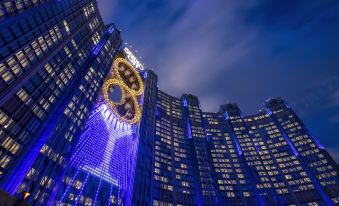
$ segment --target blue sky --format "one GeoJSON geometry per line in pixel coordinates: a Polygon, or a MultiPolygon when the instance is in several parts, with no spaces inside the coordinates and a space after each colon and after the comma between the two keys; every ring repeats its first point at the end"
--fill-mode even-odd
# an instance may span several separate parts
{"type": "Polygon", "coordinates": [[[123,39],[132,45],[147,66],[154,69],[159,77],[159,85],[162,90],[178,97],[183,93],[191,93],[198,96],[205,111],[217,111],[220,104],[230,101],[238,103],[244,114],[254,114],[261,108],[264,101],[271,97],[281,96],[293,107],[309,129],[331,153],[339,163],[339,0],[281,0],[277,1],[267,0],[207,0],[99,0],[98,5],[104,19],[105,23],[115,23],[122,31],[123,39]]]}

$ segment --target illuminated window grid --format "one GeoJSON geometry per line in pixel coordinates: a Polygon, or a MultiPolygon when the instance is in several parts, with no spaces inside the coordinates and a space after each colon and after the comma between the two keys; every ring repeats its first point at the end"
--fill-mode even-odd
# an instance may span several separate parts
{"type": "Polygon", "coordinates": [[[312,162],[307,166],[314,167],[316,172],[315,175],[318,180],[320,180],[321,185],[326,186],[324,185],[330,184],[328,185],[334,184],[337,173],[333,170],[333,166],[327,164],[327,161],[321,151],[322,146],[319,146],[317,142],[316,142],[307,134],[306,130],[299,122],[297,117],[293,113],[285,109],[275,113],[279,122],[291,140],[291,141],[298,151],[299,154],[303,156],[312,160],[312,162]]]}
{"type": "Polygon", "coordinates": [[[18,51],[14,56],[10,57],[4,62],[6,64],[0,64],[0,75],[5,82],[9,83],[14,77],[18,77],[22,75],[28,68],[32,63],[30,62],[35,62],[38,58],[42,58],[43,51],[47,51],[47,48],[51,49],[58,44],[62,37],[58,26],[54,26],[56,27],[50,29],[45,35],[38,37],[36,41],[35,40],[30,44],[20,51],[18,51]],[[51,41],[52,38],[55,41],[51,41]]]}
{"type": "MultiPolygon", "coordinates": [[[[237,184],[234,180],[234,183],[229,175],[236,172],[233,169],[234,166],[233,161],[227,158],[227,149],[232,148],[232,145],[230,148],[229,146],[222,149],[216,149],[221,146],[225,146],[222,143],[224,142],[219,140],[221,139],[216,137],[212,135],[213,145],[213,149],[211,149],[211,153],[214,165],[215,171],[218,175],[218,179],[217,179],[220,191],[221,190],[222,191],[226,190],[225,187],[226,186],[230,184],[233,185],[237,184]]],[[[227,188],[233,190],[233,186],[229,187],[227,188]]]]}
{"type": "MultiPolygon", "coordinates": [[[[177,192],[177,203],[182,202],[185,206],[189,196],[187,196],[191,193],[189,189],[190,186],[193,186],[192,182],[185,182],[185,186],[182,185],[182,179],[188,179],[189,175],[188,164],[185,163],[188,157],[187,154],[187,150],[185,140],[184,128],[182,128],[183,123],[181,123],[182,119],[181,112],[181,102],[180,100],[168,97],[165,101],[160,98],[157,101],[162,103],[157,106],[166,111],[166,115],[171,116],[168,120],[161,118],[162,121],[158,121],[157,125],[160,136],[160,127],[162,131],[172,139],[167,143],[173,143],[173,148],[171,148],[171,152],[174,152],[174,168],[171,172],[175,172],[176,185],[175,186],[177,192]],[[182,197],[178,194],[185,194],[187,199],[181,200],[180,197],[182,197]]],[[[165,96],[160,93],[160,96],[165,96]]],[[[166,160],[161,162],[167,162],[166,160]]]]}
{"type": "MultiPolygon", "coordinates": [[[[71,102],[74,101],[75,101],[74,104],[79,105],[81,106],[79,107],[77,107],[79,111],[83,109],[86,114],[88,111],[88,110],[83,104],[82,105],[80,100],[80,103],[77,97],[73,97],[71,102]]],[[[86,80],[92,88],[93,86],[93,85],[98,87],[99,86],[96,81],[90,81],[86,80]]],[[[67,134],[69,134],[68,131],[65,136],[66,140],[67,138],[70,142],[72,139],[72,135],[68,136],[67,134]]],[[[92,70],[91,68],[89,72],[94,72],[93,68],[92,70]]],[[[73,126],[71,126],[70,129],[71,132],[73,127],[73,126]]],[[[101,78],[102,80],[103,76],[101,75],[99,75],[101,78]]],[[[101,74],[100,72],[102,71],[99,70],[97,71],[101,71],[98,73],[101,74]]],[[[77,112],[77,113],[79,117],[79,112],[77,112]]],[[[76,130],[73,130],[73,134],[75,131],[76,130]]],[[[79,126],[79,122],[77,122],[78,124],[79,126]]],[[[83,114],[82,112],[81,117],[83,114]]],[[[94,95],[93,93],[92,95],[94,95]]],[[[83,100],[85,100],[84,98],[83,100]]]]}
{"type": "Polygon", "coordinates": [[[207,142],[206,140],[206,136],[202,127],[200,126],[195,126],[195,124],[197,125],[202,124],[199,122],[202,122],[200,117],[201,115],[202,117],[201,112],[198,108],[199,107],[192,107],[189,104],[188,109],[189,107],[189,112],[192,113],[194,109],[196,113],[195,115],[190,115],[191,128],[196,132],[196,133],[191,136],[198,138],[204,138],[204,140],[200,142],[195,141],[195,148],[196,154],[197,164],[199,171],[199,176],[201,184],[203,197],[204,201],[207,202],[214,198],[214,189],[213,180],[210,171],[210,166],[208,162],[208,157],[204,154],[207,154],[206,147],[207,142]],[[198,135],[197,132],[198,132],[200,133],[198,135]]]}
{"type": "MultiPolygon", "coordinates": [[[[49,99],[45,98],[41,98],[39,102],[41,104],[35,104],[37,105],[30,107],[33,108],[33,112],[36,114],[39,119],[43,119],[45,117],[45,113],[49,110],[50,104],[54,103],[55,100],[53,94],[50,94],[52,95],[47,98],[49,99]]],[[[28,99],[27,94],[24,89],[21,89],[18,94],[25,93],[25,99],[22,100],[28,100],[26,101],[30,104],[32,103],[31,99],[28,99]]],[[[11,129],[11,127],[8,127],[4,129],[11,129]]],[[[11,121],[8,117],[7,119],[10,121],[11,121]]],[[[48,89],[46,93],[50,92],[48,91],[48,89]]],[[[14,126],[13,124],[10,126],[14,126]]],[[[24,142],[26,141],[24,140],[23,140],[24,142]]],[[[34,90],[37,91],[39,90],[34,90]]]]}
{"type": "Polygon", "coordinates": [[[91,19],[93,20],[89,22],[89,26],[92,32],[94,32],[100,25],[100,23],[98,17],[93,18],[95,19],[91,19]]]}
{"type": "Polygon", "coordinates": [[[85,17],[89,18],[88,17],[95,12],[95,8],[93,4],[94,3],[89,3],[91,4],[87,4],[87,5],[83,7],[83,10],[85,17]]]}
{"type": "MultiPolygon", "coordinates": [[[[234,127],[235,132],[239,141],[241,148],[248,164],[256,167],[258,174],[260,174],[260,181],[261,183],[256,185],[257,189],[261,189],[272,188],[271,179],[266,176],[266,170],[267,166],[265,166],[264,162],[260,160],[260,156],[259,158],[258,153],[256,150],[258,150],[258,144],[257,146],[255,141],[254,143],[252,138],[247,134],[246,127],[242,119],[236,118],[230,118],[236,120],[232,120],[230,121],[238,127],[234,127]]],[[[251,130],[247,132],[250,133],[254,133],[251,130]]],[[[247,192],[243,194],[245,195],[249,195],[247,192]]],[[[261,119],[263,118],[262,116],[261,119]]]]}
{"type": "Polygon", "coordinates": [[[291,141],[298,151],[299,154],[303,156],[312,160],[312,162],[308,166],[315,168],[316,173],[315,174],[316,178],[320,181],[321,185],[325,186],[326,185],[331,185],[335,184],[336,179],[338,175],[333,166],[329,165],[325,157],[321,152],[318,145],[307,133],[296,117],[291,112],[287,111],[281,111],[277,112],[278,120],[289,137],[291,141]]]}
{"type": "MultiPolygon", "coordinates": [[[[19,91],[18,95],[26,104],[29,103],[31,103],[31,100],[30,99],[26,100],[29,102],[26,102],[25,100],[27,99],[27,91],[24,95],[26,95],[26,96],[21,96],[21,95],[20,91],[26,92],[23,90],[21,90],[19,91]]],[[[42,75],[39,77],[45,78],[46,76],[44,74],[45,71],[43,70],[45,69],[41,70],[39,74],[42,75]]],[[[71,76],[68,73],[67,69],[66,67],[65,71],[68,77],[71,76]]],[[[65,80],[66,74],[64,77],[63,75],[62,77],[63,73],[59,74],[61,75],[62,78],[63,76],[63,80],[66,81],[68,80],[65,80]]],[[[51,69],[50,65],[48,64],[46,65],[49,67],[44,67],[47,69],[51,69]]],[[[50,81],[50,80],[47,76],[47,80],[44,81],[47,83],[49,83],[45,81],[50,81]]],[[[74,75],[74,70],[72,72],[74,75]]],[[[48,70],[47,71],[50,73],[50,71],[48,70]]],[[[53,78],[53,74],[52,72],[52,76],[53,78]]],[[[37,91],[36,88],[35,91],[37,91]]],[[[34,95],[33,93],[32,95],[34,95]]]]}
{"type": "MultiPolygon", "coordinates": [[[[52,161],[53,160],[56,160],[55,157],[60,157],[60,155],[56,154],[55,156],[55,152],[50,148],[46,145],[42,148],[41,152],[42,154],[47,155],[52,158],[53,157],[52,161]]],[[[71,141],[72,139],[72,137],[76,131],[74,125],[76,125],[76,123],[70,123],[69,130],[69,131],[64,134],[66,134],[65,137],[68,141],[71,141]]],[[[88,111],[84,106],[79,100],[76,96],[74,96],[71,101],[72,104],[80,105],[81,106],[76,108],[79,110],[80,110],[84,109],[87,113],[88,111]]],[[[57,161],[58,165],[59,164],[63,163],[61,161],[57,161]]],[[[91,85],[95,82],[92,81],[91,83],[89,82],[90,86],[91,85]]],[[[20,190],[18,190],[18,193],[20,193],[20,190]]],[[[73,181],[76,183],[77,183],[77,181],[73,181]]],[[[91,69],[90,71],[92,71],[91,69]]],[[[41,191],[40,189],[39,191],[41,191]]],[[[61,145],[61,142],[60,143],[61,145]]]]}
{"type": "MultiPolygon", "coordinates": [[[[240,146],[241,150],[247,158],[249,160],[253,158],[258,158],[253,154],[257,154],[256,153],[252,139],[249,135],[244,123],[240,116],[231,116],[230,119],[233,126],[233,129],[240,146]]],[[[249,163],[249,164],[253,164],[250,160],[249,163]]]]}
{"type": "MultiPolygon", "coordinates": [[[[246,192],[234,192],[234,190],[239,190],[238,185],[248,184],[245,173],[243,173],[243,170],[238,161],[233,161],[237,158],[229,158],[232,156],[230,155],[237,156],[232,143],[230,140],[230,134],[226,133],[222,134],[222,129],[215,129],[211,126],[213,128],[208,130],[209,134],[212,138],[213,146],[211,152],[215,170],[217,174],[217,180],[218,188],[221,192],[225,198],[239,197],[244,196],[249,197],[251,193],[250,191],[246,192]],[[238,174],[235,176],[231,175],[233,174],[238,174]]],[[[214,117],[211,125],[219,125],[214,122],[219,120],[214,117]]],[[[212,119],[210,116],[209,119],[212,119]]]]}
{"type": "MultiPolygon", "coordinates": [[[[41,119],[43,118],[43,110],[45,110],[47,112],[51,104],[50,104],[49,100],[53,102],[55,98],[54,96],[53,98],[49,98],[48,100],[43,98],[38,102],[41,106],[41,109],[35,106],[33,112],[34,110],[35,115],[41,119]]],[[[27,92],[23,89],[18,92],[18,96],[22,101],[27,100],[24,98],[27,98],[27,92]],[[23,96],[20,95],[23,94],[23,96]],[[26,97],[25,95],[26,93],[26,97]]],[[[71,78],[69,74],[66,75],[62,74],[61,79],[62,80],[57,82],[61,84],[63,83],[66,84],[68,83],[67,77],[70,78],[71,78]]],[[[49,45],[49,43],[47,40],[44,42],[43,43],[43,39],[39,37],[38,42],[43,46],[49,45]]],[[[31,120],[32,123],[35,123],[28,129],[32,130],[35,128],[37,127],[37,123],[38,122],[31,120]]],[[[70,49],[69,51],[68,47],[64,47],[64,51],[66,52],[68,57],[70,57],[70,49]]],[[[24,103],[27,105],[31,104],[30,103],[30,101],[28,101],[24,103]]],[[[27,138],[26,132],[23,137],[26,138],[27,138]]],[[[8,123],[8,128],[9,128],[14,125],[9,125],[8,123]]],[[[23,54],[19,54],[21,55],[18,55],[21,59],[22,55],[23,54]]],[[[9,124],[13,124],[13,122],[10,118],[11,123],[9,124]]],[[[42,52],[44,50],[42,46],[41,48],[42,52]]],[[[62,68],[63,67],[61,62],[60,68],[61,67],[62,68]]],[[[33,79],[35,84],[36,80],[36,79],[33,79]]],[[[18,131],[18,127],[16,127],[17,132],[18,131]]],[[[45,153],[47,154],[51,154],[50,151],[49,153],[45,153]]],[[[38,96],[37,94],[35,97],[35,99],[37,95],[38,96]]],[[[71,42],[74,43],[74,42],[75,41],[71,42]]],[[[0,130],[1,132],[3,131],[1,130],[0,130]]],[[[15,151],[12,149],[11,149],[11,150],[15,151]]],[[[56,156],[58,156],[57,153],[56,156]]],[[[84,32],[87,33],[89,32],[84,32]]],[[[87,38],[82,38],[85,39],[87,38]]],[[[44,90],[43,88],[42,91],[44,90]]],[[[12,132],[15,130],[11,131],[12,132]]]]}
{"type": "MultiPolygon", "coordinates": [[[[29,44],[22,48],[22,50],[16,51],[15,55],[7,58],[8,59],[4,61],[5,65],[0,63],[0,77],[2,77],[3,81],[8,84],[14,77],[18,77],[23,74],[23,71],[28,70],[30,65],[32,65],[37,59],[42,58],[44,54],[49,50],[54,48],[62,39],[64,35],[61,32],[61,28],[65,26],[60,24],[58,25],[54,25],[47,29],[37,30],[38,32],[45,31],[45,33],[43,33],[29,44]]],[[[70,13],[69,17],[69,21],[73,22],[74,21],[79,21],[75,17],[78,11],[70,13]]],[[[24,34],[19,38],[26,42],[24,34]]],[[[50,25],[49,23],[45,25],[50,25]]],[[[2,84],[0,80],[0,85],[2,84]]],[[[80,18],[80,22],[82,21],[80,18]]]]}
{"type": "MultiPolygon", "coordinates": [[[[268,151],[272,151],[273,155],[279,154],[280,157],[277,158],[276,156],[267,158],[262,158],[265,165],[271,164],[270,168],[275,168],[274,165],[278,165],[278,166],[283,173],[282,176],[284,176],[283,179],[285,179],[291,188],[298,188],[293,190],[294,192],[310,190],[314,189],[314,187],[307,176],[306,172],[303,172],[301,167],[296,158],[296,157],[289,152],[289,154],[283,151],[290,151],[287,143],[284,139],[275,125],[268,119],[269,123],[259,124],[258,128],[261,128],[261,131],[265,131],[266,134],[269,138],[268,142],[268,146],[260,146],[264,149],[269,148],[268,151]],[[278,152],[282,150],[284,154],[280,153],[278,152]],[[285,157],[280,158],[283,154],[285,157]]],[[[269,179],[271,179],[272,183],[275,187],[278,194],[288,193],[288,189],[279,187],[285,184],[281,183],[273,183],[278,179],[274,177],[269,179]]],[[[264,145],[265,140],[260,142],[264,145]]],[[[269,174],[275,173],[269,171],[269,174]]],[[[278,171],[274,172],[278,174],[278,171]]]]}
{"type": "MultiPolygon", "coordinates": [[[[65,79],[66,75],[65,76],[62,72],[61,74],[61,78],[62,77],[64,78],[62,79],[65,83],[66,80],[66,82],[69,81],[65,79]]],[[[67,69],[65,69],[67,76],[70,77],[70,73],[69,75],[67,69]]],[[[44,67],[47,69],[51,69],[50,65],[48,64],[46,65],[49,67],[44,67]]],[[[52,76],[56,73],[50,73],[52,72],[49,72],[53,70],[47,70],[52,76]]],[[[24,100],[27,98],[27,94],[26,93],[26,98],[25,96],[21,97],[21,96],[18,97],[22,98],[24,97],[25,99],[22,100],[24,100]]],[[[74,70],[72,70],[73,75],[74,74],[74,70]]],[[[40,74],[44,76],[44,73],[42,73],[40,74]]],[[[43,70],[40,72],[44,72],[43,70]]],[[[21,94],[19,93],[18,93],[19,95],[21,94]]]]}

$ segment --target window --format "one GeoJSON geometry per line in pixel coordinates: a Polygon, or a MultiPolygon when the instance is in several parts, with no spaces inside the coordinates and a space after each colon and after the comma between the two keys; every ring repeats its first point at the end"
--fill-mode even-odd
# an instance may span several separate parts
{"type": "Polygon", "coordinates": [[[2,75],[3,80],[6,82],[10,81],[13,77],[11,73],[8,71],[6,73],[5,71],[2,75]]]}
{"type": "Polygon", "coordinates": [[[70,30],[67,20],[64,20],[63,22],[65,29],[68,34],[70,33],[70,30]]]}
{"type": "Polygon", "coordinates": [[[6,168],[6,167],[10,161],[11,158],[7,155],[4,155],[0,161],[0,167],[5,168],[6,168]]]}
{"type": "Polygon", "coordinates": [[[7,137],[3,143],[2,144],[3,147],[10,152],[15,155],[17,153],[21,146],[16,141],[10,137],[7,137]]]}
{"type": "Polygon", "coordinates": [[[65,45],[64,50],[65,52],[68,57],[70,58],[72,55],[68,47],[66,46],[65,45]]]}
{"type": "Polygon", "coordinates": [[[100,40],[100,37],[97,31],[92,37],[93,44],[96,45],[98,44],[100,40]]]}

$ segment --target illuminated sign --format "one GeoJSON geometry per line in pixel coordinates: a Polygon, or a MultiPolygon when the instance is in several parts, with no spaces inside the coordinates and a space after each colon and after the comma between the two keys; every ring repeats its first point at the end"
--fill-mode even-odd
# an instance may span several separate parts
{"type": "MultiPolygon", "coordinates": [[[[138,123],[141,118],[142,95],[144,90],[142,78],[139,73],[131,63],[123,58],[116,58],[112,65],[110,75],[106,80],[102,87],[102,91],[96,102],[93,110],[91,111],[79,141],[70,160],[72,170],[75,169],[73,173],[67,180],[69,182],[61,197],[56,205],[62,205],[63,200],[67,199],[73,192],[73,186],[79,191],[77,196],[73,200],[75,205],[82,201],[81,197],[85,193],[84,189],[96,187],[96,193],[91,205],[103,205],[95,202],[97,202],[97,197],[104,198],[100,193],[105,192],[105,196],[109,192],[108,198],[111,203],[111,196],[121,200],[132,196],[126,193],[133,191],[133,176],[135,171],[136,157],[139,139],[138,138],[138,123]],[[78,179],[82,179],[81,185],[74,186],[78,179]],[[100,181],[94,182],[92,177],[96,178],[100,181]],[[85,178],[82,174],[86,174],[85,178]]],[[[104,199],[99,201],[103,204],[104,199]]]]}
{"type": "Polygon", "coordinates": [[[141,118],[141,111],[140,107],[138,103],[138,99],[142,93],[144,88],[142,80],[139,74],[131,64],[126,60],[121,58],[117,58],[114,62],[112,68],[113,73],[114,71],[115,76],[106,80],[103,86],[103,95],[104,99],[110,108],[121,121],[129,124],[133,124],[139,122],[141,118]]]}
{"type": "Polygon", "coordinates": [[[127,58],[134,67],[140,69],[140,70],[144,70],[144,67],[143,66],[131,51],[126,47],[125,46],[124,51],[127,56],[127,58]]]}

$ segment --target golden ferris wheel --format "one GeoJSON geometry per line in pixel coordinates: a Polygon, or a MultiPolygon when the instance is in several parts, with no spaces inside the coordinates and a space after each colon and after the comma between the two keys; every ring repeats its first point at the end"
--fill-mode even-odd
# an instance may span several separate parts
{"type": "Polygon", "coordinates": [[[144,89],[142,79],[139,74],[136,70],[129,62],[122,58],[117,58],[114,62],[111,69],[112,73],[110,78],[106,80],[103,86],[103,95],[105,100],[111,109],[120,120],[127,123],[132,124],[139,122],[141,117],[141,110],[139,105],[138,100],[144,89]]]}

